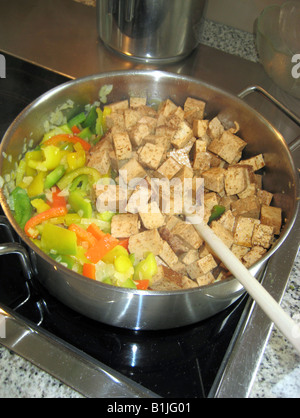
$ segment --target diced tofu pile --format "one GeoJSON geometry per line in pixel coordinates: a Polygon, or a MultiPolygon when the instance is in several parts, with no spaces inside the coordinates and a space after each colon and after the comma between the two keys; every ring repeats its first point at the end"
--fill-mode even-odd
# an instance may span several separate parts
{"type": "MultiPolygon", "coordinates": [[[[151,290],[174,290],[191,288],[210,284],[228,277],[229,273],[221,262],[199,236],[192,224],[185,222],[181,207],[177,207],[176,192],[171,190],[168,204],[164,204],[166,199],[165,193],[151,189],[151,179],[190,179],[194,185],[197,178],[204,179],[204,222],[208,222],[214,205],[222,205],[226,211],[218,218],[210,222],[211,228],[246,266],[250,267],[264,255],[280,233],[282,222],[281,208],[271,206],[272,194],[262,188],[262,176],[260,171],[265,165],[264,157],[260,154],[243,160],[242,153],[248,143],[237,135],[239,128],[238,124],[232,120],[234,127],[226,129],[217,116],[211,120],[205,119],[205,102],[189,97],[181,108],[168,98],[156,109],[147,105],[146,99],[135,97],[108,105],[112,111],[106,118],[106,123],[109,129],[99,143],[90,149],[88,160],[88,165],[97,169],[101,174],[105,174],[111,169],[115,173],[116,185],[106,185],[106,200],[111,192],[114,199],[115,210],[119,213],[112,217],[111,234],[118,238],[129,238],[129,251],[134,254],[137,260],[142,259],[147,252],[151,251],[156,257],[159,268],[151,286],[151,290]],[[118,188],[121,181],[129,186],[127,194],[123,195],[118,188]],[[150,199],[155,193],[159,195],[158,203],[150,199]],[[115,194],[109,189],[114,187],[115,194]]],[[[95,198],[104,201],[103,187],[100,192],[95,184],[95,198]]]]}

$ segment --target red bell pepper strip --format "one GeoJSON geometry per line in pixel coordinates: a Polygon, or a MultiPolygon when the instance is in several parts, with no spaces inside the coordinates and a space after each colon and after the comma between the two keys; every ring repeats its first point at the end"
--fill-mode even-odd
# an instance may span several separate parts
{"type": "Polygon", "coordinates": [[[74,144],[79,142],[84,150],[88,152],[91,147],[91,144],[84,140],[79,137],[70,135],[68,134],[59,134],[52,137],[45,141],[42,145],[56,145],[61,142],[70,142],[74,144]]]}
{"type": "Polygon", "coordinates": [[[77,134],[81,132],[81,131],[75,124],[71,129],[73,133],[73,134],[77,134]]]}
{"type": "Polygon", "coordinates": [[[91,279],[96,280],[96,268],[94,264],[88,263],[84,263],[83,266],[82,274],[87,277],[91,279]]]}
{"type": "Polygon", "coordinates": [[[62,207],[66,206],[67,202],[65,197],[59,195],[61,191],[58,187],[54,187],[52,193],[52,201],[50,204],[51,207],[62,207]]]}
{"type": "Polygon", "coordinates": [[[147,289],[149,285],[149,280],[145,279],[141,279],[143,280],[138,280],[133,282],[135,283],[138,290],[147,290],[147,289]]]}
{"type": "Polygon", "coordinates": [[[29,219],[25,225],[24,230],[27,236],[31,237],[32,238],[36,238],[39,234],[39,233],[35,228],[37,225],[52,218],[63,216],[67,214],[67,210],[66,206],[61,206],[63,207],[54,207],[47,210],[36,215],[29,219]]]}
{"type": "Polygon", "coordinates": [[[89,248],[85,254],[85,255],[91,262],[95,264],[101,260],[105,255],[117,245],[119,244],[119,240],[113,237],[109,234],[105,234],[104,236],[97,241],[95,245],[89,248]]]}
{"type": "Polygon", "coordinates": [[[93,247],[97,242],[97,239],[88,231],[78,225],[74,224],[71,224],[68,229],[74,232],[76,232],[75,233],[77,237],[80,242],[86,242],[88,243],[89,247],[93,247]]]}
{"type": "Polygon", "coordinates": [[[89,232],[98,240],[102,238],[106,235],[95,223],[92,223],[88,226],[87,231],[89,232]]]}
{"type": "Polygon", "coordinates": [[[119,241],[119,245],[123,247],[128,251],[129,239],[130,238],[125,238],[127,239],[122,239],[119,241]]]}

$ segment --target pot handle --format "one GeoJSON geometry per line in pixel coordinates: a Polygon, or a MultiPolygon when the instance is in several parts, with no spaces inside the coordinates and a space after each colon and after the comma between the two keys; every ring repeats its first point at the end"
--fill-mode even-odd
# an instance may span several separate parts
{"type": "Polygon", "coordinates": [[[15,242],[12,230],[8,220],[5,216],[0,216],[0,226],[6,227],[5,228],[8,233],[11,242],[4,243],[0,244],[0,256],[10,254],[17,254],[19,257],[24,275],[27,279],[31,280],[33,273],[29,255],[27,251],[24,246],[19,243],[15,242]]]}
{"type": "Polygon", "coordinates": [[[254,85],[255,86],[250,86],[245,89],[238,94],[238,97],[242,99],[254,92],[257,92],[261,94],[267,99],[270,101],[284,113],[294,122],[298,125],[300,126],[300,119],[297,115],[292,112],[283,104],[279,101],[273,96],[260,86],[254,85]]]}

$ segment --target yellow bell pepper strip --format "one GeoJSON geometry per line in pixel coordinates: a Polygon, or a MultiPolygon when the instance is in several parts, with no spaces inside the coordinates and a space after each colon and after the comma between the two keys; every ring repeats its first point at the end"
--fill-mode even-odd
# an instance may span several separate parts
{"type": "Polygon", "coordinates": [[[54,225],[50,223],[45,223],[41,236],[41,245],[42,249],[48,253],[66,255],[76,255],[77,251],[77,238],[74,232],[59,226],[54,225]]]}
{"type": "Polygon", "coordinates": [[[91,202],[86,198],[82,195],[80,191],[73,191],[75,192],[70,192],[68,199],[68,203],[69,203],[73,211],[79,214],[81,217],[86,218],[91,218],[93,212],[91,202]]]}
{"type": "Polygon", "coordinates": [[[33,181],[30,184],[27,189],[28,195],[30,198],[43,194],[44,190],[44,184],[46,172],[41,171],[34,177],[33,181]]]}
{"type": "Polygon", "coordinates": [[[76,169],[71,172],[66,174],[57,182],[57,186],[62,190],[71,185],[74,179],[80,175],[85,174],[89,176],[90,182],[92,184],[96,183],[101,177],[100,173],[94,168],[85,166],[76,169]]]}
{"type": "Polygon", "coordinates": [[[50,207],[44,200],[40,198],[36,198],[31,200],[31,205],[36,209],[37,213],[41,213],[49,209],[50,209],[50,207]]]}
{"type": "Polygon", "coordinates": [[[91,279],[96,280],[96,268],[94,264],[89,263],[85,263],[83,266],[82,274],[86,277],[87,277],[91,279]]]}
{"type": "Polygon", "coordinates": [[[67,214],[67,208],[64,206],[65,207],[61,207],[51,208],[46,211],[39,214],[37,214],[29,219],[26,223],[24,229],[26,235],[32,238],[36,238],[39,234],[35,227],[43,222],[48,220],[52,218],[63,216],[67,214]]]}
{"type": "Polygon", "coordinates": [[[141,261],[137,264],[134,269],[134,275],[133,279],[134,281],[143,280],[149,280],[151,284],[151,281],[152,277],[156,274],[158,270],[156,261],[155,257],[152,253],[148,253],[145,259],[141,261]]]}
{"type": "Polygon", "coordinates": [[[118,245],[119,241],[115,238],[110,235],[111,234],[106,234],[105,236],[97,241],[95,245],[89,248],[85,255],[91,262],[95,264],[101,260],[105,255],[117,245],[118,245]]]}
{"type": "Polygon", "coordinates": [[[114,261],[115,270],[121,273],[127,273],[132,276],[134,271],[133,266],[129,257],[127,253],[127,255],[122,254],[122,255],[117,256],[114,261]]]}
{"type": "Polygon", "coordinates": [[[55,169],[60,163],[60,162],[62,158],[65,154],[65,152],[61,151],[57,146],[53,145],[49,145],[44,147],[41,151],[42,153],[42,157],[44,157],[44,160],[37,160],[31,159],[27,162],[28,166],[34,169],[41,171],[46,171],[55,169]]]}
{"type": "Polygon", "coordinates": [[[32,208],[30,200],[28,195],[26,191],[20,187],[16,187],[12,192],[10,195],[10,199],[12,199],[12,209],[13,209],[16,222],[20,225],[21,228],[24,228],[25,225],[32,215],[32,208]]]}
{"type": "Polygon", "coordinates": [[[127,251],[126,251],[124,247],[120,246],[119,243],[118,244],[103,257],[102,256],[102,261],[108,264],[114,264],[115,259],[120,256],[124,256],[128,257],[129,256],[127,251]]]}
{"type": "Polygon", "coordinates": [[[86,154],[82,147],[80,150],[76,150],[75,152],[68,153],[67,156],[67,163],[69,167],[70,170],[74,170],[76,169],[84,166],[86,161],[86,154]]]}
{"type": "Polygon", "coordinates": [[[62,177],[65,174],[66,170],[65,166],[60,164],[46,176],[44,184],[44,188],[47,189],[53,187],[62,177]]]}
{"type": "Polygon", "coordinates": [[[68,142],[75,144],[79,142],[82,146],[85,151],[89,151],[90,147],[91,149],[91,144],[77,136],[65,134],[61,134],[51,137],[42,144],[46,146],[51,145],[58,145],[59,143],[68,142]]]}
{"type": "Polygon", "coordinates": [[[129,288],[136,289],[137,287],[135,283],[132,279],[129,278],[124,281],[122,282],[117,282],[119,287],[129,288]]]}

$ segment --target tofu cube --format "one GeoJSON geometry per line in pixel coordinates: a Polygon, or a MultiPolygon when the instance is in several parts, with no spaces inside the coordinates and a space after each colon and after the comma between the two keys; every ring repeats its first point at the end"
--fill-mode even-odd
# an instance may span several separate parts
{"type": "Polygon", "coordinates": [[[123,100],[121,101],[120,101],[108,104],[107,107],[111,109],[112,113],[116,112],[121,110],[122,111],[128,108],[129,106],[129,101],[127,100],[123,100]]]}
{"type": "Polygon", "coordinates": [[[171,114],[177,110],[177,105],[169,99],[168,99],[161,103],[160,107],[159,105],[158,113],[161,114],[167,117],[171,114]]]}
{"type": "Polygon", "coordinates": [[[244,167],[233,166],[229,166],[225,172],[224,177],[224,181],[225,191],[228,196],[238,194],[242,192],[247,188],[249,179],[248,172],[248,170],[244,167]]]}
{"type": "Polygon", "coordinates": [[[116,156],[117,160],[125,160],[130,158],[132,154],[132,147],[129,136],[128,136],[127,132],[118,132],[120,133],[115,133],[113,136],[113,143],[116,156]]]}
{"type": "Polygon", "coordinates": [[[178,262],[178,258],[177,256],[170,246],[166,241],[163,241],[163,246],[162,250],[159,255],[160,258],[171,268],[177,264],[178,262]]]}
{"type": "Polygon", "coordinates": [[[213,167],[208,170],[203,172],[202,171],[202,176],[204,179],[204,184],[206,189],[219,193],[224,191],[224,179],[225,169],[224,169],[220,167],[213,167]]]}
{"type": "Polygon", "coordinates": [[[176,148],[179,149],[184,147],[193,136],[193,131],[185,121],[181,121],[178,127],[171,140],[171,144],[176,148]]]}
{"type": "Polygon", "coordinates": [[[137,108],[141,106],[145,106],[147,102],[147,98],[145,97],[139,98],[141,97],[130,97],[129,104],[130,108],[136,109],[137,108]]]}
{"type": "Polygon", "coordinates": [[[172,229],[172,234],[173,234],[179,238],[191,249],[199,249],[203,242],[203,241],[195,229],[193,225],[185,222],[178,222],[172,229]]]}
{"type": "Polygon", "coordinates": [[[267,250],[260,246],[256,246],[254,247],[242,257],[242,261],[247,268],[251,267],[254,263],[258,261],[266,252],[266,251],[267,250]]]}
{"type": "Polygon", "coordinates": [[[252,167],[253,171],[257,171],[264,167],[265,165],[265,163],[264,158],[262,154],[259,154],[255,156],[248,159],[242,160],[239,163],[239,164],[248,165],[252,167]]]}
{"type": "Polygon", "coordinates": [[[147,252],[152,252],[156,256],[160,254],[163,249],[163,241],[158,232],[156,228],[152,230],[147,230],[139,233],[135,235],[130,236],[129,239],[128,250],[129,248],[130,253],[134,253],[137,260],[142,260],[147,252]]]}
{"type": "Polygon", "coordinates": [[[224,132],[225,131],[224,127],[218,118],[219,117],[215,117],[210,121],[209,122],[207,132],[211,139],[219,139],[224,132]]]}
{"type": "Polygon", "coordinates": [[[176,174],[180,170],[181,166],[176,160],[171,157],[170,157],[158,168],[157,172],[160,176],[168,178],[169,180],[173,178],[176,174]]]}
{"type": "Polygon", "coordinates": [[[148,168],[156,171],[161,163],[165,150],[163,146],[161,145],[155,145],[150,143],[146,143],[143,147],[139,149],[138,153],[138,157],[139,161],[143,167],[148,168]]]}
{"type": "Polygon", "coordinates": [[[233,237],[233,233],[227,229],[221,224],[215,221],[214,220],[211,224],[211,228],[215,234],[219,237],[228,248],[232,248],[231,247],[234,241],[233,237]]]}
{"type": "Polygon", "coordinates": [[[268,206],[270,205],[273,198],[273,194],[265,190],[258,189],[257,192],[257,196],[259,200],[262,205],[266,205],[268,206]]]}
{"type": "Polygon", "coordinates": [[[239,216],[236,222],[233,235],[234,244],[236,244],[242,246],[251,248],[252,246],[252,238],[255,225],[259,225],[260,221],[256,219],[250,218],[239,216]]]}
{"type": "Polygon", "coordinates": [[[227,131],[225,131],[220,138],[215,139],[208,145],[208,150],[216,154],[224,160],[230,164],[232,164],[236,162],[240,159],[242,151],[247,144],[246,142],[237,136],[227,131]]]}
{"type": "Polygon", "coordinates": [[[136,125],[137,122],[141,119],[142,115],[139,111],[131,108],[124,110],[124,123],[125,127],[127,130],[132,128],[132,127],[136,125]]]}
{"type": "Polygon", "coordinates": [[[186,97],[188,98],[185,100],[184,107],[185,117],[190,124],[194,119],[203,119],[205,110],[206,103],[204,101],[190,97],[186,97]]]}
{"type": "Polygon", "coordinates": [[[210,272],[216,267],[217,267],[217,264],[215,260],[211,254],[208,254],[208,255],[194,262],[187,266],[187,271],[190,277],[195,280],[199,277],[200,277],[210,272]]]}
{"type": "Polygon", "coordinates": [[[237,200],[231,203],[231,208],[232,212],[235,217],[239,216],[250,217],[257,219],[259,219],[260,214],[261,206],[260,202],[257,196],[253,195],[254,196],[245,197],[247,198],[237,200]]]}
{"type": "Polygon", "coordinates": [[[111,226],[111,234],[113,237],[120,238],[126,238],[139,233],[140,224],[138,215],[136,214],[117,214],[112,217],[111,226]]]}
{"type": "Polygon", "coordinates": [[[263,205],[262,204],[261,211],[261,215],[260,219],[262,224],[272,226],[274,229],[274,234],[279,236],[281,228],[282,224],[282,212],[281,208],[271,206],[263,205]]]}
{"type": "Polygon", "coordinates": [[[215,281],[213,274],[211,272],[207,272],[209,273],[203,275],[199,277],[197,277],[196,281],[198,285],[199,286],[203,286],[211,284],[215,281]]]}
{"type": "Polygon", "coordinates": [[[210,121],[206,120],[195,119],[193,122],[193,134],[196,138],[200,138],[206,134],[208,127],[209,122],[210,121]]]}
{"type": "Polygon", "coordinates": [[[273,226],[266,225],[262,224],[258,224],[260,225],[255,225],[252,238],[252,242],[253,246],[261,246],[267,249],[270,247],[273,239],[274,234],[274,230],[273,226]]]}
{"type": "Polygon", "coordinates": [[[139,212],[140,217],[143,224],[146,229],[157,229],[163,226],[165,222],[165,217],[161,212],[158,205],[154,200],[153,202],[149,202],[145,208],[143,208],[141,212],[139,212]]]}
{"type": "Polygon", "coordinates": [[[125,183],[129,184],[133,187],[134,187],[145,177],[147,173],[144,169],[135,158],[131,158],[127,163],[123,165],[119,172],[120,176],[125,183]]]}
{"type": "Polygon", "coordinates": [[[138,147],[141,145],[144,138],[151,133],[151,131],[148,125],[143,123],[138,123],[132,127],[129,131],[129,137],[133,147],[138,147]]]}

